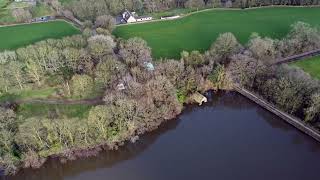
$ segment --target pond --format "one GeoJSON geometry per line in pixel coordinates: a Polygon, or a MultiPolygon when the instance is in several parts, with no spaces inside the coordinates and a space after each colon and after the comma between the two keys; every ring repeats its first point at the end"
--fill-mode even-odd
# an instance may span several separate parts
{"type": "Polygon", "coordinates": [[[263,180],[288,180],[315,179],[319,178],[320,144],[311,138],[292,127],[276,116],[236,93],[220,93],[214,95],[210,102],[203,106],[188,106],[180,117],[164,124],[157,130],[141,137],[139,141],[134,144],[128,144],[122,147],[117,151],[105,152],[96,157],[78,160],[62,164],[54,160],[48,161],[43,168],[36,170],[25,169],[13,177],[7,177],[8,180],[134,180],[187,180],[206,179],[229,180],[248,180],[252,179],[263,180]]]}

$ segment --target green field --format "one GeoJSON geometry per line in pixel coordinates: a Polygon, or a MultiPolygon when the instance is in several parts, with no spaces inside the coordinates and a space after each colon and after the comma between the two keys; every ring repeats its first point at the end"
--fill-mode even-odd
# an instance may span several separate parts
{"type": "Polygon", "coordinates": [[[260,35],[275,38],[280,38],[287,34],[290,28],[290,25],[298,21],[303,21],[315,25],[320,25],[320,8],[270,8],[239,10],[211,10],[197,13],[178,20],[170,21],[164,21],[149,23],[129,25],[118,26],[113,33],[118,37],[121,37],[127,39],[135,36],[144,38],[152,49],[154,57],[158,58],[162,57],[175,58],[179,58],[181,51],[185,50],[189,51],[196,50],[204,51],[207,50],[220,33],[231,32],[236,36],[241,43],[246,43],[252,32],[258,32],[260,35]]]}
{"type": "Polygon", "coordinates": [[[291,64],[297,66],[304,70],[304,71],[308,73],[312,76],[318,79],[320,79],[320,56],[316,56],[318,57],[315,57],[300,61],[291,64]]]}
{"type": "Polygon", "coordinates": [[[0,27],[0,51],[7,49],[14,49],[28,45],[45,39],[52,38],[59,38],[76,34],[80,33],[80,30],[79,30],[70,24],[64,21],[50,21],[52,22],[23,25],[12,26],[4,27],[0,27]]]}
{"type": "Polygon", "coordinates": [[[49,117],[53,115],[53,114],[62,117],[74,118],[75,117],[82,119],[87,117],[92,106],[90,105],[61,105],[41,104],[22,104],[18,107],[17,114],[25,118],[36,117],[49,117]]]}

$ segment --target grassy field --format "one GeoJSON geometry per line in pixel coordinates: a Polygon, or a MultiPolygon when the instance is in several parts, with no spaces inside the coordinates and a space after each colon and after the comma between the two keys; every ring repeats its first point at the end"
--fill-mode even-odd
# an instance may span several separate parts
{"type": "Polygon", "coordinates": [[[308,73],[312,76],[320,80],[320,56],[316,56],[318,57],[315,57],[301,61],[299,61],[291,64],[297,66],[304,70],[304,71],[308,73]]]}
{"type": "Polygon", "coordinates": [[[47,98],[56,92],[56,88],[44,88],[46,89],[32,90],[34,89],[19,91],[21,90],[14,91],[9,94],[4,94],[0,96],[0,104],[1,102],[10,101],[22,100],[33,99],[45,99],[47,98]]]}
{"type": "Polygon", "coordinates": [[[280,38],[287,34],[290,28],[290,25],[298,21],[303,21],[315,25],[320,25],[320,8],[309,8],[270,8],[239,10],[211,10],[193,14],[181,19],[170,21],[162,21],[150,23],[127,25],[117,27],[113,33],[115,36],[127,39],[135,36],[144,38],[152,49],[154,57],[158,58],[162,57],[175,58],[179,58],[181,51],[185,50],[189,51],[196,50],[204,51],[207,50],[220,33],[231,32],[236,36],[241,43],[246,43],[252,32],[258,32],[260,35],[275,38],[280,38]]]}
{"type": "Polygon", "coordinates": [[[23,25],[12,26],[4,27],[0,27],[0,51],[7,49],[14,49],[28,45],[45,39],[52,38],[59,38],[76,34],[80,33],[80,30],[79,30],[70,24],[64,21],[50,21],[52,22],[23,25]]]}
{"type": "Polygon", "coordinates": [[[58,105],[38,104],[21,104],[18,108],[17,114],[25,118],[36,117],[47,117],[54,116],[63,117],[74,118],[78,118],[82,119],[87,117],[92,106],[90,105],[58,105]]]}

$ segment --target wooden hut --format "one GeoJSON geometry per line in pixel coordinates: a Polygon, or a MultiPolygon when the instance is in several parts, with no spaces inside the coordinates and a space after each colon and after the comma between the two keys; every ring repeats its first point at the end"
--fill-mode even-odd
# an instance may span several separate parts
{"type": "Polygon", "coordinates": [[[193,99],[198,103],[200,104],[198,105],[202,105],[202,103],[206,103],[207,102],[207,98],[198,92],[197,92],[192,95],[192,99],[193,99]]]}

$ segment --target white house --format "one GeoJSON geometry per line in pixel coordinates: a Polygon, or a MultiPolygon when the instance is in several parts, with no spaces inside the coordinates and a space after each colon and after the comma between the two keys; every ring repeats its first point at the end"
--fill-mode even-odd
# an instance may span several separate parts
{"type": "Polygon", "coordinates": [[[127,23],[131,23],[136,22],[136,18],[134,17],[133,13],[129,12],[131,11],[125,10],[122,14],[122,16],[123,20],[127,23]]]}
{"type": "Polygon", "coordinates": [[[127,10],[125,10],[122,14],[122,21],[125,23],[133,23],[138,22],[149,21],[153,19],[151,16],[136,16],[136,13],[135,12],[131,12],[127,10]]]}

